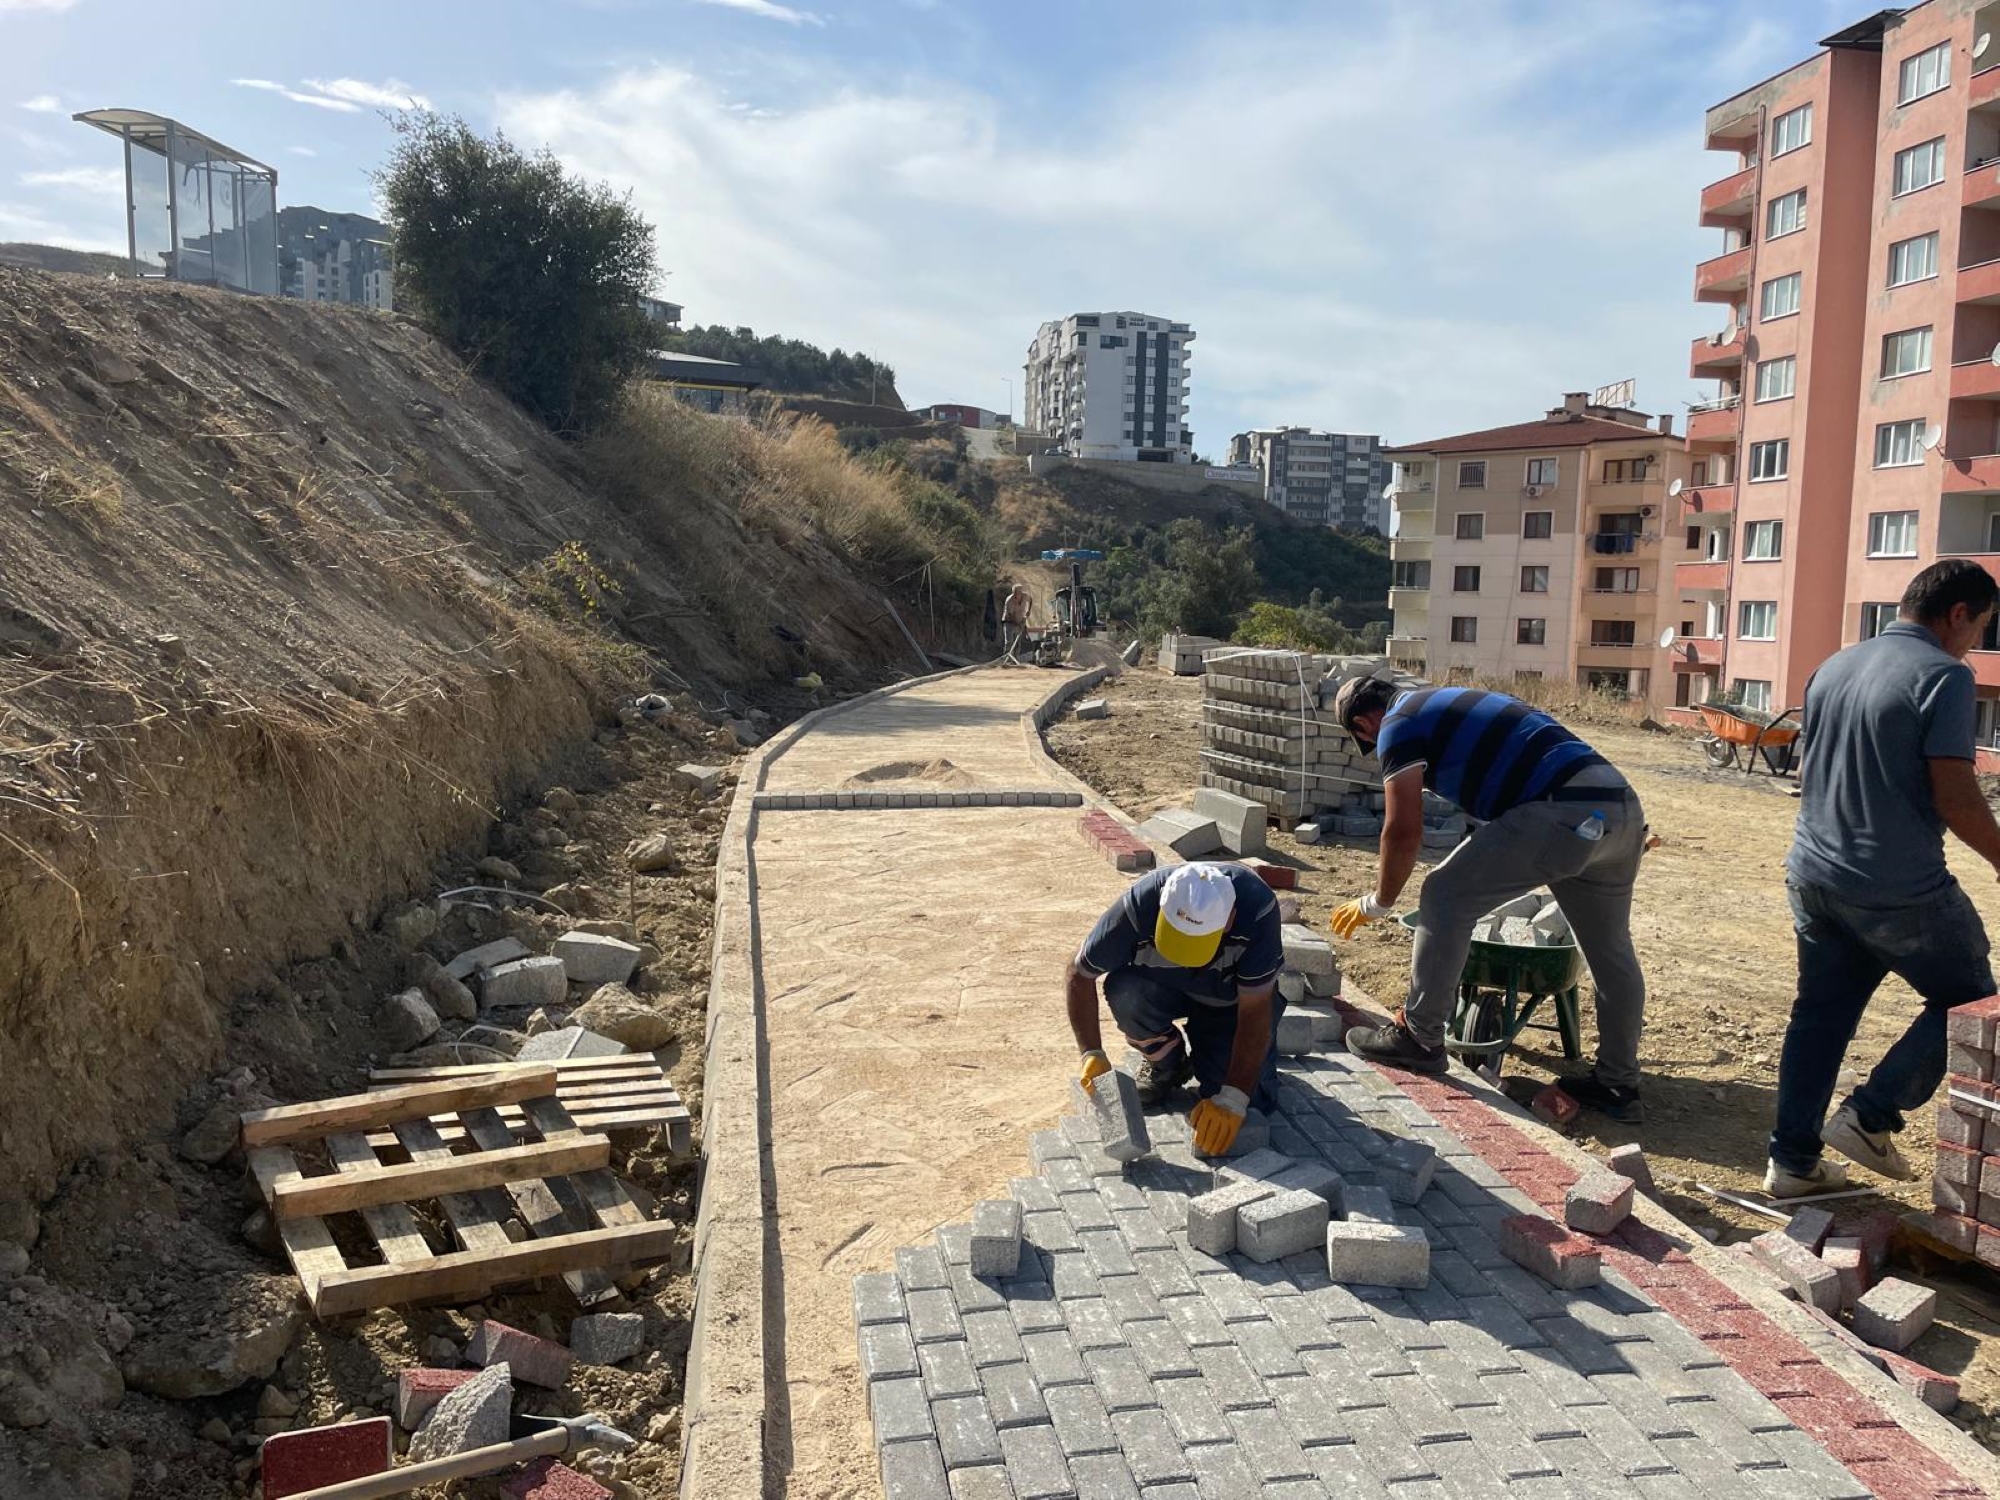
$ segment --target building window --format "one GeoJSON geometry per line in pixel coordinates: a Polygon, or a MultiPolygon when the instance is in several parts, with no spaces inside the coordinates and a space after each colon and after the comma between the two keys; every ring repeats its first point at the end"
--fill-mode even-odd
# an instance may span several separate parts
{"type": "Polygon", "coordinates": [[[1892,196],[1900,196],[1939,183],[1944,178],[1945,158],[1945,144],[1943,136],[1894,153],[1892,174],[1892,196]]]}
{"type": "Polygon", "coordinates": [[[1904,558],[1917,556],[1917,512],[1912,510],[1873,513],[1869,517],[1867,556],[1871,557],[1904,558]]]}
{"type": "Polygon", "coordinates": [[[1930,371],[1932,363],[1932,328],[1924,327],[1884,335],[1881,369],[1881,377],[1885,379],[1930,371]]]}
{"type": "Polygon", "coordinates": [[[1476,617],[1451,617],[1449,630],[1451,642],[1461,644],[1473,644],[1477,642],[1477,622],[1476,617]]]}
{"type": "Polygon", "coordinates": [[[1483,539],[1484,529],[1484,513],[1458,513],[1455,518],[1455,536],[1457,540],[1475,541],[1483,539]]]}
{"type": "Polygon", "coordinates": [[[1899,74],[1898,105],[1904,105],[1949,86],[1950,42],[1941,42],[1930,48],[1901,61],[1899,74]]]}
{"type": "Polygon", "coordinates": [[[1651,477],[1651,470],[1655,460],[1649,456],[1625,460],[1606,460],[1603,471],[1604,482],[1610,483],[1633,482],[1643,482],[1651,477]]]}
{"type": "Polygon", "coordinates": [[[1875,437],[1874,466],[1878,468],[1921,464],[1924,456],[1923,439],[1926,423],[1922,417],[1877,425],[1875,437]]]}
{"type": "Polygon", "coordinates": [[[1522,566],[1520,576],[1520,592],[1527,594],[1546,594],[1549,590],[1549,568],[1545,565],[1522,566]]]}
{"type": "Polygon", "coordinates": [[[1938,271],[1939,231],[1931,232],[1893,243],[1889,249],[1888,272],[1888,286],[1894,287],[1937,277],[1938,271]]]}
{"type": "Polygon", "coordinates": [[[2000,749],[2000,698],[1982,697],[1976,700],[1976,747],[1988,749],[2000,749]]]}
{"type": "Polygon", "coordinates": [[[1594,570],[1594,591],[1606,593],[1635,593],[1639,591],[1640,570],[1635,567],[1600,567],[1594,570]]]}
{"type": "Polygon", "coordinates": [[[1630,647],[1636,643],[1636,621],[1604,621],[1591,621],[1590,646],[1630,647]]]}
{"type": "Polygon", "coordinates": [[[1392,563],[1392,588],[1428,590],[1430,583],[1430,561],[1398,561],[1392,563]]]}
{"type": "Polygon", "coordinates": [[[1754,482],[1784,479],[1788,476],[1789,439],[1754,442],[1750,447],[1749,479],[1754,482]]]}
{"type": "Polygon", "coordinates": [[[1777,116],[1771,122],[1770,155],[1774,158],[1811,144],[1812,106],[1807,103],[1777,116]]]}
{"type": "Polygon", "coordinates": [[[1861,606],[1859,640],[1869,640],[1880,634],[1884,628],[1896,619],[1898,606],[1894,603],[1863,603],[1861,606]]]}
{"type": "Polygon", "coordinates": [[[1798,271],[1763,282],[1760,296],[1760,321],[1768,321],[1794,315],[1799,311],[1802,276],[1798,271]]]}
{"type": "Polygon", "coordinates": [[[1759,362],[1756,367],[1755,402],[1763,402],[1793,397],[1795,389],[1796,356],[1783,357],[1759,362]]]}
{"type": "Polygon", "coordinates": [[[1479,565],[1459,565],[1454,568],[1453,583],[1454,592],[1479,592],[1481,569],[1479,565]]]}
{"type": "Polygon", "coordinates": [[[1458,466],[1458,487],[1462,489],[1483,489],[1486,485],[1486,461],[1461,461],[1458,466]]]}
{"type": "Polygon", "coordinates": [[[1524,645],[1540,646],[1545,644],[1546,622],[1545,618],[1519,618],[1517,622],[1517,644],[1524,645]]]}
{"type": "Polygon", "coordinates": [[[1802,230],[1806,223],[1806,190],[1801,188],[1769,201],[1767,206],[1766,239],[1771,240],[1802,230]]]}
{"type": "Polygon", "coordinates": [[[1685,530],[1685,550],[1694,551],[1699,550],[1702,546],[1703,528],[1695,525],[1688,525],[1685,530]]]}
{"type": "Polygon", "coordinates": [[[1744,526],[1744,561],[1761,561],[1778,560],[1782,554],[1782,542],[1783,522],[1779,520],[1750,521],[1744,526]]]}
{"type": "Polygon", "coordinates": [[[1758,641],[1774,641],[1776,637],[1776,603],[1772,601],[1744,601],[1739,604],[1738,639],[1758,641]]]}
{"type": "Polygon", "coordinates": [[[1554,486],[1558,481],[1558,459],[1551,457],[1528,459],[1526,466],[1526,484],[1530,486],[1554,486]]]}
{"type": "Polygon", "coordinates": [[[1523,513],[1522,537],[1526,540],[1551,539],[1552,534],[1553,511],[1529,511],[1523,513]]]}
{"type": "Polygon", "coordinates": [[[1756,711],[1769,712],[1771,701],[1771,684],[1769,680],[1739,679],[1734,682],[1735,693],[1741,706],[1756,711]]]}

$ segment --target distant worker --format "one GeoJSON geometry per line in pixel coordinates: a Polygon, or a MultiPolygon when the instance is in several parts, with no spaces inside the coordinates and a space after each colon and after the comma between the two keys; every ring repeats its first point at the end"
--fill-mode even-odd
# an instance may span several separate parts
{"type": "Polygon", "coordinates": [[[1008,664],[1019,665],[1017,653],[1026,636],[1027,629],[1032,617],[1034,603],[1032,594],[1024,583],[1016,582],[1004,602],[1003,611],[1004,648],[1002,658],[1008,664]]]}
{"type": "Polygon", "coordinates": [[[1960,559],[1937,562],[1914,577],[1902,596],[1897,619],[1874,637],[1839,652],[1815,672],[1805,691],[1800,806],[1787,866],[1787,891],[1797,940],[1798,988],[1782,1051],[1765,1189],[1778,1199],[1834,1191],[1845,1185],[1845,1169],[1820,1157],[1824,1146],[1892,1180],[1910,1180],[1915,1173],[1891,1139],[1934,1094],[1947,1070],[1947,1011],[1995,993],[1987,936],[1971,900],[1946,868],[1944,829],[2000,869],[2000,831],[1975,775],[1975,677],[1963,660],[1994,618],[2000,587],[1978,563],[1960,559]],[[1889,972],[1900,976],[1924,1003],[1907,1030],[1827,1121],[1841,1062],[1872,995],[1889,972]]]}
{"type": "Polygon", "coordinates": [[[1190,1115],[1196,1146],[1210,1154],[1224,1154],[1232,1147],[1248,1108],[1272,1109],[1276,1064],[1275,1033],[1283,1006],[1275,984],[1284,959],[1276,896],[1252,870],[1240,865],[1191,863],[1153,872],[1133,883],[1101,917],[1072,962],[1067,985],[1067,1013],[1082,1059],[1080,1080],[1086,1085],[1112,1068],[1103,1047],[1097,987],[1127,1043],[1139,1053],[1138,1094],[1146,1106],[1163,1102],[1193,1077],[1200,1095],[1190,1115]]]}
{"type": "Polygon", "coordinates": [[[1347,1031],[1346,1046],[1358,1055],[1421,1072],[1444,1073],[1449,1065],[1443,1038],[1453,1015],[1474,927],[1495,906],[1547,885],[1589,963],[1594,985],[1599,1054],[1592,1072],[1557,1082],[1572,1098],[1622,1122],[1640,1119],[1638,1054],[1646,989],[1629,931],[1633,890],[1647,835],[1638,799],[1622,774],[1554,718],[1502,693],[1459,687],[1405,689],[1374,677],[1342,684],[1334,701],[1337,719],[1362,747],[1379,755],[1386,802],[1375,890],[1337,909],[1330,922],[1339,939],[1389,914],[1414,869],[1423,836],[1423,793],[1428,788],[1484,824],[1428,874],[1419,897],[1409,997],[1396,1023],[1347,1031]]]}

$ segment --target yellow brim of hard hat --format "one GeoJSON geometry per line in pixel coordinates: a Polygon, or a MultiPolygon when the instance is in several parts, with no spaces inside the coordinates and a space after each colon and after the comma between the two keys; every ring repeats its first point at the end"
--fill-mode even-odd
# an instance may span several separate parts
{"type": "Polygon", "coordinates": [[[1161,956],[1177,966],[1195,968],[1207,965],[1218,952],[1223,936],[1222,930],[1202,935],[1188,934],[1172,926],[1163,913],[1156,920],[1154,944],[1161,956]]]}

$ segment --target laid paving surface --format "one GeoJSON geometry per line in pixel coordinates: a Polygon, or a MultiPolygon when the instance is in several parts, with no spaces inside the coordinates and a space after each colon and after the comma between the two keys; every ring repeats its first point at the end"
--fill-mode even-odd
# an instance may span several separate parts
{"type": "Polygon", "coordinates": [[[1333,1284],[1322,1247],[1266,1265],[1189,1248],[1187,1199],[1209,1187],[1211,1172],[1187,1152],[1179,1113],[1154,1115],[1157,1155],[1102,1177],[1044,1136],[1040,1171],[1011,1184],[1025,1211],[1023,1261],[1013,1279],[970,1277],[961,1226],[898,1253],[895,1272],[857,1279],[856,1316],[888,1496],[1145,1496],[1152,1500],[1268,1496],[1787,1496],[1807,1500],[1979,1493],[1658,1234],[1635,1221],[1606,1245],[1603,1283],[1581,1292],[1558,1292],[1500,1254],[1500,1220],[1555,1206],[1575,1174],[1473,1097],[1443,1083],[1421,1103],[1375,1068],[1343,1054],[1295,1059],[1284,1068],[1272,1148],[1334,1167],[1352,1188],[1375,1181],[1372,1165],[1398,1136],[1428,1142],[1443,1158],[1431,1190],[1397,1216],[1432,1242],[1430,1285],[1408,1292],[1333,1284]],[[1517,1187],[1496,1157],[1539,1192],[1517,1187]]]}

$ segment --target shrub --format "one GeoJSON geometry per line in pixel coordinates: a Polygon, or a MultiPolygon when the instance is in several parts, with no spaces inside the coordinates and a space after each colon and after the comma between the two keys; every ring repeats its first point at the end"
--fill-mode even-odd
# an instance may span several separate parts
{"type": "Polygon", "coordinates": [[[443,340],[555,431],[573,437],[598,426],[617,409],[625,381],[645,367],[653,338],[638,303],[656,280],[652,229],[626,197],[570,176],[547,150],[528,156],[501,134],[482,138],[460,118],[413,110],[394,119],[398,142],[375,179],[394,235],[398,298],[443,340]]]}

